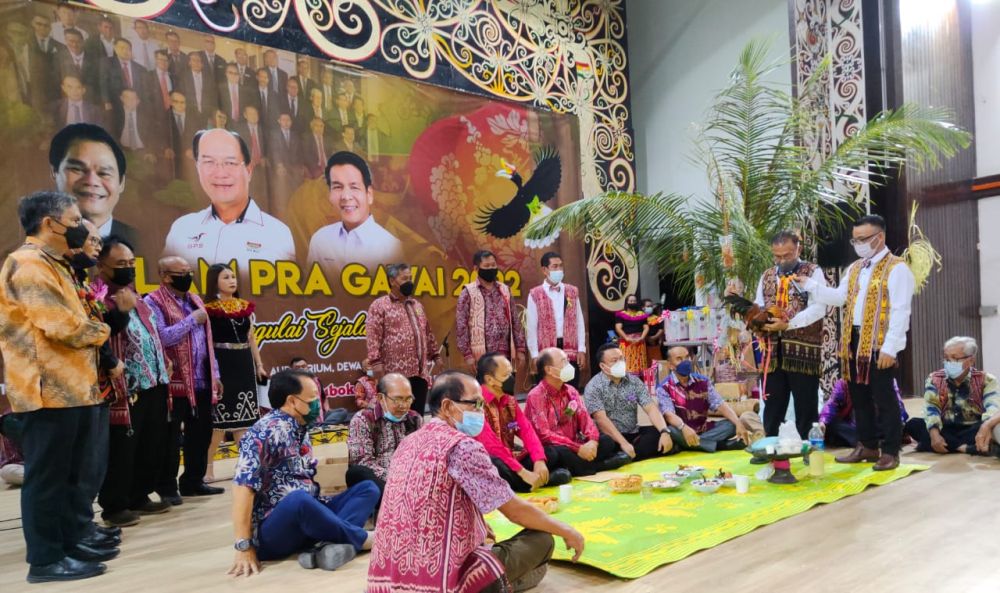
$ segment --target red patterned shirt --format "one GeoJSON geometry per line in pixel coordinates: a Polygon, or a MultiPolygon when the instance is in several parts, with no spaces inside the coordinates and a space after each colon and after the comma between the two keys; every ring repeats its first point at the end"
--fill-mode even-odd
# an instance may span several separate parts
{"type": "MultiPolygon", "coordinates": [[[[507,304],[496,282],[488,285],[479,280],[479,288],[484,300],[485,351],[502,353],[510,359],[510,339],[511,325],[507,316],[507,304]]],[[[456,315],[457,320],[456,335],[457,348],[465,359],[474,358],[471,345],[470,316],[471,297],[468,290],[463,289],[457,302],[456,315]]],[[[513,325],[513,335],[515,347],[518,351],[526,351],[527,347],[523,327],[519,317],[511,301],[511,318],[513,325]]]]}
{"type": "Polygon", "coordinates": [[[438,346],[425,311],[421,304],[412,297],[399,298],[392,294],[377,298],[368,308],[366,325],[367,339],[367,353],[369,364],[374,367],[381,365],[385,373],[396,372],[408,377],[421,377],[430,382],[431,377],[428,371],[428,363],[439,359],[438,346]]]}
{"type": "Polygon", "coordinates": [[[582,445],[591,440],[599,440],[599,432],[578,392],[571,386],[565,383],[558,391],[544,379],[528,393],[525,411],[543,445],[566,446],[574,452],[578,451],[582,445]]]}

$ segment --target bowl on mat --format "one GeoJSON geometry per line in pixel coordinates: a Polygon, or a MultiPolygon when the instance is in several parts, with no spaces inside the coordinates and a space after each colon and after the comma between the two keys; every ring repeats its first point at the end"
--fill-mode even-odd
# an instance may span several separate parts
{"type": "Polygon", "coordinates": [[[709,494],[714,493],[719,490],[723,483],[721,480],[715,479],[698,479],[690,482],[691,486],[698,492],[709,494]]]}
{"type": "Polygon", "coordinates": [[[691,472],[684,470],[680,470],[673,472],[663,472],[660,474],[663,480],[671,480],[681,482],[685,481],[691,477],[691,472]]]}
{"type": "Polygon", "coordinates": [[[682,482],[677,480],[665,479],[664,480],[660,480],[645,482],[649,487],[656,491],[676,491],[682,486],[682,482]]]}

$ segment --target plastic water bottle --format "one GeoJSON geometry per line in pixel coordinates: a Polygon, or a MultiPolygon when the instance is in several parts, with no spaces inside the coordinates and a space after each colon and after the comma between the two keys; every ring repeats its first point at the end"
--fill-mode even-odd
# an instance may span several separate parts
{"type": "Polygon", "coordinates": [[[817,477],[822,477],[825,473],[823,453],[825,446],[823,433],[818,422],[813,424],[808,436],[809,442],[811,449],[808,460],[809,470],[810,476],[817,477]]]}

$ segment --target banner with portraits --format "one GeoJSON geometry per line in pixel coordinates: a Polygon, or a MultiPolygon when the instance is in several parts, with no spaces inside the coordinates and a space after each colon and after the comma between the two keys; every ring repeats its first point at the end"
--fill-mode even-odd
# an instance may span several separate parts
{"type": "Polygon", "coordinates": [[[529,244],[522,233],[527,222],[581,196],[577,119],[361,70],[277,49],[61,4],[26,1],[7,6],[0,30],[0,202],[8,215],[0,221],[1,250],[5,255],[24,241],[15,213],[17,198],[35,190],[55,188],[55,170],[67,163],[49,163],[50,139],[67,124],[81,122],[100,124],[125,149],[127,168],[120,180],[111,172],[75,176],[74,189],[83,213],[106,234],[117,234],[137,246],[137,291],[147,293],[159,286],[158,260],[165,255],[183,256],[195,271],[194,291],[201,292],[209,264],[231,264],[238,270],[241,296],[256,303],[255,333],[265,362],[272,370],[283,368],[294,355],[306,358],[333,396],[349,394],[365,357],[366,307],[389,290],[384,265],[402,262],[412,265],[416,296],[426,309],[437,340],[445,344],[448,367],[462,364],[455,345],[455,304],[462,286],[475,279],[471,257],[479,248],[493,250],[519,313],[523,313],[528,291],[543,280],[538,259],[547,251],[560,251],[566,265],[566,282],[586,287],[584,248],[578,240],[555,236],[529,244]],[[214,143],[195,158],[193,140],[200,129],[225,128],[238,134],[244,143],[214,143]],[[338,151],[354,154],[357,176],[328,181],[327,159],[338,151]]]}

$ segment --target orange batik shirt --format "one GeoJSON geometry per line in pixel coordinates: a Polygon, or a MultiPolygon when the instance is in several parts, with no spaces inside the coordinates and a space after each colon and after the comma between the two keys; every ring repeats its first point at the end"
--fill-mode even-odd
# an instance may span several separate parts
{"type": "Polygon", "coordinates": [[[66,261],[35,238],[29,237],[24,245],[9,255],[0,270],[0,347],[4,362],[6,391],[14,412],[28,412],[43,408],[63,408],[101,404],[97,378],[98,347],[108,339],[110,330],[106,324],[90,319],[81,301],[66,261]]]}

